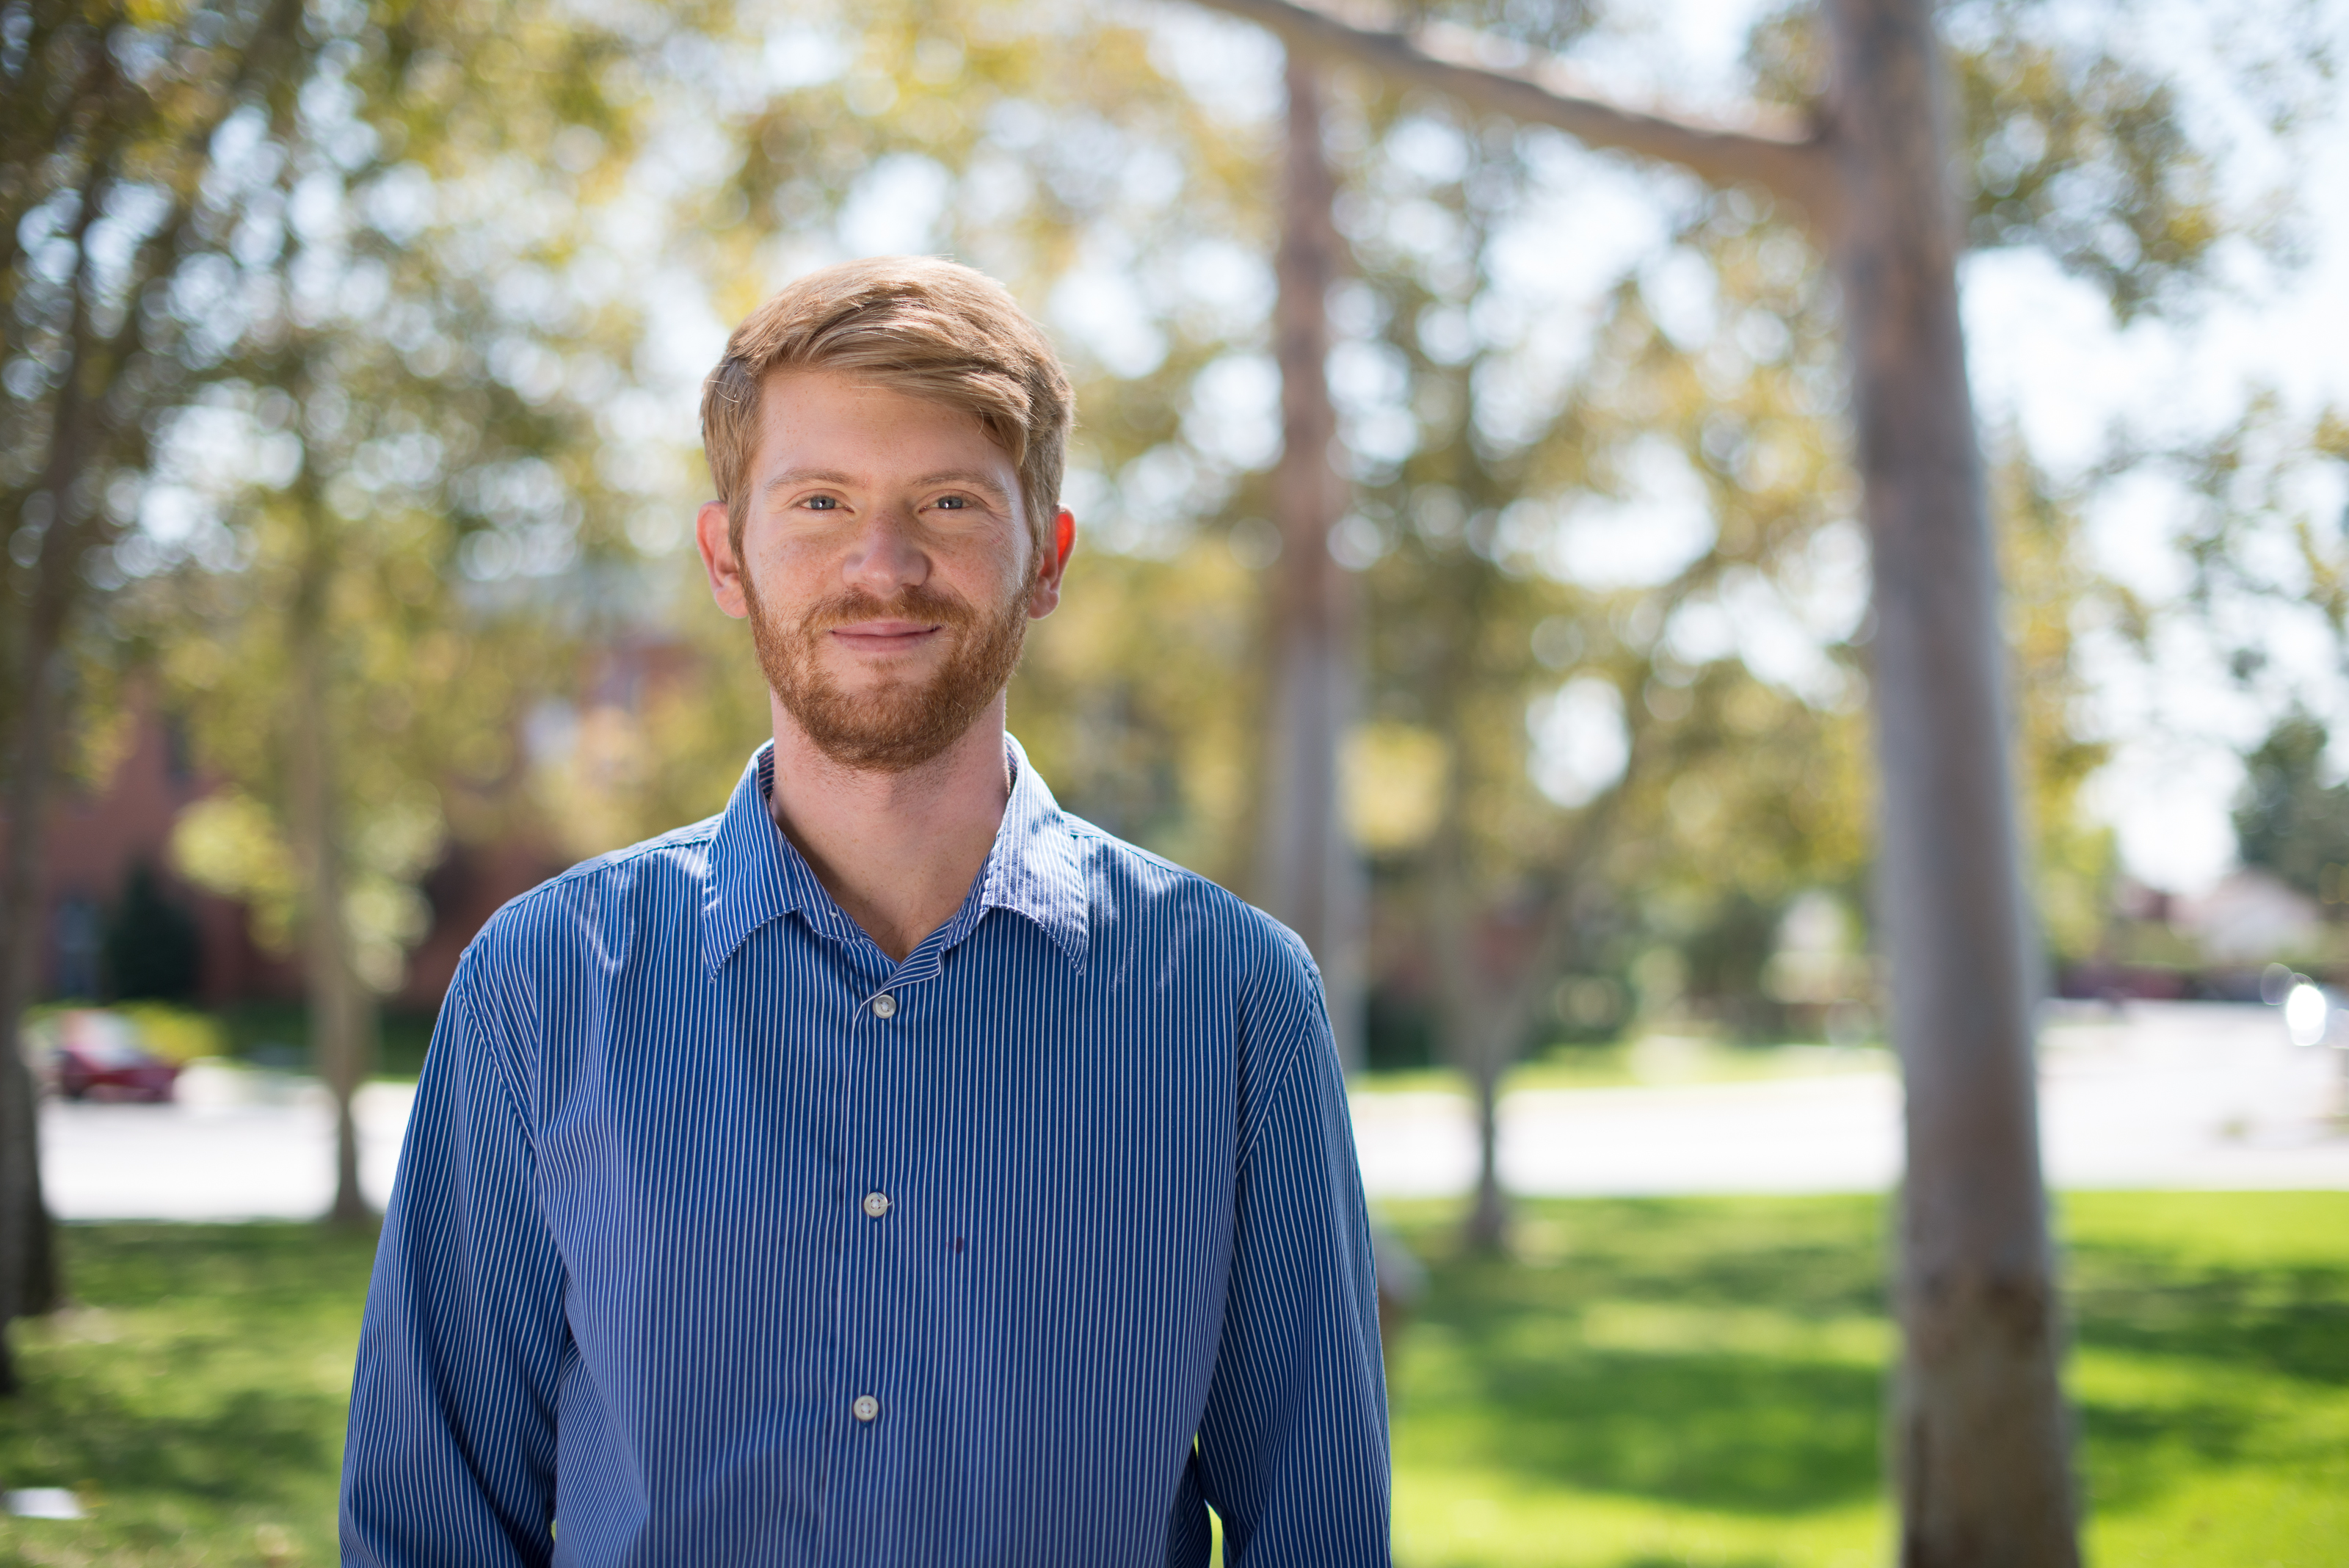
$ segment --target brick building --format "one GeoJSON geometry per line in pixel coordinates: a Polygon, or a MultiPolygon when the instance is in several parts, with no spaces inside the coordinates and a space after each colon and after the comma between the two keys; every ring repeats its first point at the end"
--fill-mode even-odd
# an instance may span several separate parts
{"type": "MultiPolygon", "coordinates": [[[[182,735],[151,701],[138,701],[127,748],[101,788],[91,790],[66,783],[52,799],[44,859],[37,999],[103,999],[110,984],[105,960],[108,935],[141,870],[152,877],[155,891],[192,919],[197,939],[192,1002],[209,1008],[252,1001],[298,1001],[304,989],[298,961],[265,950],[254,940],[243,905],[191,886],[173,867],[169,846],[179,814],[204,795],[210,784],[192,768],[182,735]]],[[[457,846],[423,885],[433,916],[428,934],[411,955],[403,986],[387,1003],[402,1011],[435,1011],[465,944],[502,903],[560,868],[551,852],[527,844],[457,846]]],[[[0,815],[0,843],[14,826],[0,815]]]]}

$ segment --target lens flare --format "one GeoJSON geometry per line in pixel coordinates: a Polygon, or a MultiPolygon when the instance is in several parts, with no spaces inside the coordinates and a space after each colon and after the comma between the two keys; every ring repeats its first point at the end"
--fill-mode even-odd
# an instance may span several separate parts
{"type": "Polygon", "coordinates": [[[2326,993],[2315,984],[2303,981],[2291,989],[2282,1003],[2285,1025],[2290,1038],[2295,1045],[2306,1047],[2320,1044],[2327,1034],[2332,1009],[2326,993]]]}

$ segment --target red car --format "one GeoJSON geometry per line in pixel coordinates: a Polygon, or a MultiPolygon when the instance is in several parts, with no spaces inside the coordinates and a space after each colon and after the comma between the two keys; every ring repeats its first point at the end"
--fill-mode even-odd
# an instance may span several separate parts
{"type": "Polygon", "coordinates": [[[172,1100],[180,1066],[151,1054],[138,1044],[135,1031],[127,1022],[113,1014],[89,1009],[60,1015],[57,1040],[47,1069],[58,1093],[69,1100],[101,1100],[160,1103],[172,1100]]]}

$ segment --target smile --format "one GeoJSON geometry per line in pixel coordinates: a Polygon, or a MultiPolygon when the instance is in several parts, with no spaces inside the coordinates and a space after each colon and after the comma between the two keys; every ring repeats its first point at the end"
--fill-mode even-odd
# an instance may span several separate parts
{"type": "Polygon", "coordinates": [[[940,625],[905,621],[886,620],[864,622],[832,628],[828,634],[837,645],[859,654],[883,656],[908,651],[922,646],[944,630],[940,625]]]}

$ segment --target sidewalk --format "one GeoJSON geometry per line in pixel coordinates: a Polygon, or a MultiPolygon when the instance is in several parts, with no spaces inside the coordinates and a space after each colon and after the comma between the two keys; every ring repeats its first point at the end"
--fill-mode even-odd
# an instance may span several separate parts
{"type": "MultiPolygon", "coordinates": [[[[2040,1114],[2046,1178],[2053,1188],[2251,1189],[2349,1189],[2349,1125],[2339,1119],[2347,1072],[2341,1052],[2292,1047],[2274,1010],[2253,1004],[2136,1003],[2122,1013],[2065,1010],[2042,1027],[2040,1114]]],[[[1521,1194],[1606,1196],[1885,1191],[1900,1173],[1902,1100],[1896,1078],[1878,1071],[1768,1082],[1516,1093],[1503,1101],[1499,1160],[1504,1185],[1521,1194]]],[[[1367,1187],[1374,1196],[1433,1197],[1464,1191],[1474,1179],[1475,1155],[1469,1103],[1460,1095],[1358,1094],[1354,1115],[1367,1187]]]]}
{"type": "MultiPolygon", "coordinates": [[[[2043,1029],[2041,1116],[2048,1181],[2056,1188],[2349,1189],[2349,1127],[2338,1118],[2347,1074],[2342,1053],[2291,1047],[2273,1009],[2218,1004],[2135,1004],[2124,1014],[2064,1012],[2043,1029]]],[[[1897,1179],[1901,1160],[1899,1085],[1881,1070],[1762,1082],[1518,1092],[1503,1102],[1501,1168],[1510,1189],[1533,1196],[1882,1191],[1897,1179]]],[[[331,1118],[325,1095],[313,1082],[286,1075],[200,1065],[183,1078],[181,1104],[166,1106],[47,1104],[43,1108],[44,1178],[52,1210],[65,1220],[309,1218],[324,1210],[332,1189],[331,1118]]],[[[1473,1180],[1475,1155],[1468,1102],[1459,1094],[1369,1090],[1353,1096],[1355,1126],[1367,1188],[1374,1197],[1436,1197],[1464,1192],[1473,1180]]],[[[358,1096],[363,1188],[378,1207],[388,1196],[413,1089],[378,1083],[358,1096]]]]}
{"type": "MultiPolygon", "coordinates": [[[[165,1106],[46,1103],[42,1109],[43,1179],[50,1209],[59,1219],[208,1220],[316,1218],[332,1199],[334,1160],[333,1125],[329,1096],[314,1080],[289,1075],[199,1064],[181,1075],[178,1103],[165,1106]]],[[[388,1199],[414,1088],[406,1085],[369,1084],[357,1096],[353,1111],[361,1136],[361,1186],[378,1209],[388,1199]]]]}

